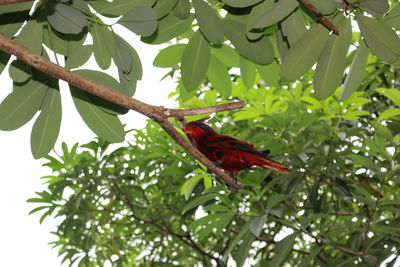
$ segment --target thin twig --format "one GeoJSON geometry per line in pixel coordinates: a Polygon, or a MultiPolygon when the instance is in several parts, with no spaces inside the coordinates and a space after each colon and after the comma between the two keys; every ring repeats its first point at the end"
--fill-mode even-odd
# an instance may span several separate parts
{"type": "Polygon", "coordinates": [[[31,2],[35,0],[0,0],[0,5],[3,5],[12,4],[26,2],[31,2]]]}
{"type": "Polygon", "coordinates": [[[202,108],[184,109],[186,110],[178,109],[169,109],[164,112],[168,117],[175,117],[179,119],[184,117],[186,116],[190,116],[202,114],[207,114],[219,112],[234,109],[244,108],[247,104],[243,101],[239,101],[237,102],[224,104],[208,107],[202,108]]]}
{"type": "Polygon", "coordinates": [[[320,12],[309,0],[298,0],[298,2],[299,2],[305,6],[310,12],[314,14],[321,23],[329,29],[333,31],[336,35],[339,35],[339,31],[333,23],[320,12]]]}
{"type": "Polygon", "coordinates": [[[130,97],[80,75],[63,68],[40,56],[35,54],[26,48],[14,41],[0,34],[0,49],[1,49],[15,56],[25,62],[29,65],[41,71],[57,78],[63,80],[76,87],[126,108],[131,109],[144,115],[159,123],[162,128],[180,145],[190,154],[225,181],[229,185],[236,189],[242,189],[243,185],[237,182],[231,177],[216,166],[181,135],[167,119],[173,115],[181,118],[186,115],[181,114],[205,114],[210,111],[215,112],[239,108],[245,106],[244,102],[228,104],[209,108],[197,109],[197,113],[193,110],[171,110],[163,107],[150,105],[130,97]]]}

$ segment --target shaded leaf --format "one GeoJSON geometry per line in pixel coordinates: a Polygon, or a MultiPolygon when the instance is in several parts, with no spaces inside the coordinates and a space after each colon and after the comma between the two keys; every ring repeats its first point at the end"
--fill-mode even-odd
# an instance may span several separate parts
{"type": "Polygon", "coordinates": [[[88,1],[90,5],[91,6],[98,12],[102,14],[102,15],[114,17],[123,15],[129,11],[137,7],[142,7],[144,6],[149,7],[153,6],[156,1],[157,0],[134,0],[136,1],[128,0],[124,0],[112,1],[112,2],[105,0],[98,0],[94,1],[88,1]]]}
{"type": "Polygon", "coordinates": [[[93,38],[93,50],[96,62],[102,69],[106,69],[110,67],[111,63],[112,54],[114,53],[114,48],[115,42],[114,35],[108,28],[98,24],[94,23],[90,29],[90,32],[93,38]]]}
{"type": "Polygon", "coordinates": [[[263,11],[261,15],[253,21],[252,22],[249,26],[252,28],[265,28],[276,23],[280,21],[286,17],[299,5],[298,1],[294,0],[280,0],[277,2],[271,7],[263,11]]]}
{"type": "Polygon", "coordinates": [[[236,51],[236,50],[229,46],[225,45],[219,45],[217,46],[212,46],[211,53],[221,62],[228,67],[239,67],[239,55],[236,51]]]}
{"type": "Polygon", "coordinates": [[[158,19],[160,19],[164,17],[169,14],[176,5],[178,1],[179,0],[157,0],[157,2],[155,6],[154,5],[154,10],[157,14],[158,19]]]}
{"type": "Polygon", "coordinates": [[[0,14],[11,13],[22,11],[27,11],[29,12],[32,7],[33,3],[34,2],[28,1],[30,2],[24,2],[12,4],[4,4],[0,10],[0,14]]]}
{"type": "Polygon", "coordinates": [[[229,97],[231,93],[232,89],[231,80],[230,81],[230,76],[227,69],[215,56],[211,56],[209,65],[207,71],[207,76],[213,87],[216,90],[220,93],[222,97],[229,97]]]}
{"type": "Polygon", "coordinates": [[[181,213],[183,214],[192,209],[197,207],[210,200],[215,199],[218,195],[218,193],[210,193],[212,194],[208,194],[202,195],[194,199],[184,206],[181,213]]]}
{"type": "Polygon", "coordinates": [[[67,5],[60,3],[50,4],[49,13],[47,19],[51,26],[56,30],[62,33],[69,34],[76,34],[81,32],[88,24],[87,20],[85,15],[78,10],[67,5]]]}
{"type": "Polygon", "coordinates": [[[298,9],[294,12],[284,20],[282,22],[282,32],[287,38],[290,45],[291,46],[293,46],[298,39],[306,32],[306,30],[300,9],[298,9]]]}
{"type": "Polygon", "coordinates": [[[202,0],[193,0],[193,5],[195,9],[195,15],[199,25],[201,31],[207,39],[209,41],[218,44],[224,41],[224,31],[221,20],[219,18],[215,13],[214,9],[210,7],[207,3],[202,0]]]}
{"type": "Polygon", "coordinates": [[[132,57],[130,53],[128,44],[121,38],[115,38],[115,45],[113,55],[113,59],[118,69],[120,69],[125,73],[129,74],[132,70],[132,57]]]}
{"type": "Polygon", "coordinates": [[[14,40],[29,49],[34,53],[40,55],[42,51],[42,39],[43,35],[42,30],[42,25],[40,24],[35,20],[29,20],[25,25],[18,36],[16,36],[14,40]]]}
{"type": "Polygon", "coordinates": [[[278,64],[274,61],[272,61],[272,62],[266,65],[256,64],[256,67],[261,77],[266,83],[267,86],[272,86],[277,88],[280,86],[279,79],[280,81],[279,75],[280,77],[279,73],[280,69],[278,64]]]}
{"type": "Polygon", "coordinates": [[[81,66],[87,62],[93,52],[93,46],[91,45],[85,45],[71,51],[66,59],[65,68],[70,69],[77,68],[81,66]]]}
{"type": "Polygon", "coordinates": [[[11,56],[10,54],[4,51],[0,50],[0,76],[1,74],[5,68],[8,63],[9,60],[11,56]]]}
{"type": "Polygon", "coordinates": [[[261,0],[221,0],[230,6],[235,7],[241,8],[242,7],[248,7],[257,4],[257,3],[263,1],[261,0]]]}
{"type": "Polygon", "coordinates": [[[359,0],[359,5],[362,9],[366,11],[372,15],[379,18],[383,16],[389,9],[390,8],[389,4],[387,0],[359,0]]]}
{"type": "Polygon", "coordinates": [[[267,217],[267,215],[261,215],[263,216],[256,217],[252,222],[250,226],[250,230],[257,238],[261,232],[264,225],[266,221],[267,217]]]}
{"type": "Polygon", "coordinates": [[[190,178],[182,185],[180,194],[183,195],[184,195],[186,201],[187,201],[192,193],[194,188],[202,178],[201,174],[190,178]]]}
{"type": "Polygon", "coordinates": [[[172,45],[163,49],[159,51],[158,55],[154,58],[153,65],[157,67],[166,68],[173,67],[180,63],[183,52],[187,45],[183,44],[175,44],[177,45],[172,45]]]}
{"type": "Polygon", "coordinates": [[[251,61],[243,57],[240,57],[240,71],[242,79],[243,82],[247,89],[248,88],[249,89],[253,87],[255,82],[257,71],[256,73],[256,68],[255,64],[251,61]]]}
{"type": "Polygon", "coordinates": [[[175,7],[174,6],[173,12],[175,16],[183,20],[189,18],[191,6],[189,0],[179,0],[175,7]]]}
{"type": "Polygon", "coordinates": [[[139,35],[144,36],[149,36],[153,34],[157,28],[158,22],[157,17],[157,13],[150,7],[143,6],[145,7],[137,7],[128,12],[123,16],[121,18],[118,23],[124,26],[131,31],[139,35]]]}
{"type": "Polygon", "coordinates": [[[31,67],[21,60],[17,59],[13,61],[12,61],[9,68],[9,75],[11,79],[15,82],[20,83],[22,83],[26,81],[30,78],[30,75],[31,67]]]}
{"type": "Polygon", "coordinates": [[[18,31],[23,24],[25,20],[26,19],[27,19],[29,15],[29,11],[21,11],[23,12],[8,13],[0,15],[0,21],[2,22],[0,25],[0,33],[10,38],[14,36],[18,31]]]}
{"type": "Polygon", "coordinates": [[[396,28],[400,28],[400,5],[396,5],[393,9],[391,9],[387,16],[383,17],[382,21],[384,21],[384,23],[392,27],[396,28]]]}
{"type": "Polygon", "coordinates": [[[252,244],[255,239],[255,236],[248,232],[244,236],[241,244],[237,250],[237,251],[233,256],[236,262],[237,266],[243,266],[244,264],[250,249],[252,244]]]}
{"type": "Polygon", "coordinates": [[[296,233],[287,236],[278,243],[277,244],[274,250],[275,254],[270,263],[270,266],[282,266],[282,265],[291,252],[292,247],[293,248],[296,236],[296,233]]]}
{"type": "Polygon", "coordinates": [[[322,14],[327,15],[332,14],[336,9],[336,4],[335,0],[310,0],[310,1],[322,14]]]}

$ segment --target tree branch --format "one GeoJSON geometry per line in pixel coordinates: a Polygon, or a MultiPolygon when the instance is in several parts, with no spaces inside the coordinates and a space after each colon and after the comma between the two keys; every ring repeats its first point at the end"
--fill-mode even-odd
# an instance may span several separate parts
{"type": "Polygon", "coordinates": [[[299,2],[305,6],[310,12],[314,14],[321,23],[329,29],[333,31],[336,35],[339,35],[339,31],[333,23],[320,12],[309,0],[298,0],[298,2],[299,2]]]}
{"type": "Polygon", "coordinates": [[[217,167],[175,129],[173,125],[167,121],[168,117],[173,117],[177,116],[180,119],[187,114],[193,115],[198,114],[204,114],[210,112],[216,112],[244,107],[244,102],[235,103],[200,109],[182,110],[168,109],[163,107],[150,105],[130,97],[75,73],[63,68],[40,56],[35,54],[26,48],[12,40],[0,34],[0,49],[1,49],[15,56],[25,62],[29,65],[41,71],[57,78],[63,80],[76,87],[126,108],[131,109],[144,115],[159,123],[162,128],[180,145],[190,154],[226,182],[225,183],[236,189],[242,189],[243,185],[237,182],[231,177],[223,171],[217,167]]]}
{"type": "Polygon", "coordinates": [[[26,2],[31,2],[35,0],[0,0],[0,5],[3,5],[12,4],[26,2]]]}

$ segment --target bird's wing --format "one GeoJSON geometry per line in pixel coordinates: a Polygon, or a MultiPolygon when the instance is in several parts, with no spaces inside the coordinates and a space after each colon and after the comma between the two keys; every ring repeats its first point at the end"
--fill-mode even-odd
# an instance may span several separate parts
{"type": "Polygon", "coordinates": [[[262,157],[263,157],[267,156],[265,154],[255,149],[253,144],[237,140],[237,139],[228,136],[218,135],[214,135],[216,136],[211,136],[207,139],[206,144],[207,142],[207,146],[214,148],[229,149],[243,151],[255,155],[262,157]]]}

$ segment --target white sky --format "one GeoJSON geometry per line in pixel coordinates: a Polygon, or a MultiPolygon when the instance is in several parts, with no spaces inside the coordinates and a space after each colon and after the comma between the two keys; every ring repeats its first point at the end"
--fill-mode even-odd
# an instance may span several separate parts
{"type": "MultiPolygon", "coordinates": [[[[0,227],[0,266],[18,267],[22,266],[39,267],[69,266],[66,264],[60,265],[61,258],[57,258],[58,249],[52,249],[48,243],[55,240],[54,236],[49,233],[56,229],[56,221],[48,217],[41,226],[38,221],[42,212],[28,216],[29,211],[38,205],[31,203],[26,203],[27,199],[35,196],[34,192],[43,190],[45,188],[40,177],[51,174],[50,168],[40,166],[45,160],[34,160],[30,150],[30,134],[34,119],[21,128],[10,132],[0,131],[0,210],[1,214],[0,227]]],[[[136,49],[142,61],[144,72],[143,80],[138,83],[134,97],[149,104],[160,105],[173,108],[177,107],[175,103],[166,96],[174,89],[175,85],[170,78],[160,82],[161,77],[168,71],[151,66],[157,51],[157,47],[143,44],[131,32],[124,30],[123,34],[136,49]]],[[[76,110],[70,97],[68,87],[64,83],[61,87],[63,115],[61,128],[55,149],[60,152],[61,142],[66,142],[70,148],[75,142],[84,143],[92,140],[95,136],[86,126],[76,110]]],[[[131,111],[127,115],[121,116],[122,123],[127,124],[127,128],[142,128],[145,124],[146,117],[131,111]]],[[[12,91],[12,82],[8,75],[9,71],[5,70],[0,77],[0,102],[12,91]]],[[[114,67],[108,73],[118,79],[114,67]]],[[[93,68],[93,55],[92,62],[87,68],[93,68]]],[[[121,28],[117,29],[121,33],[121,28]]]]}

